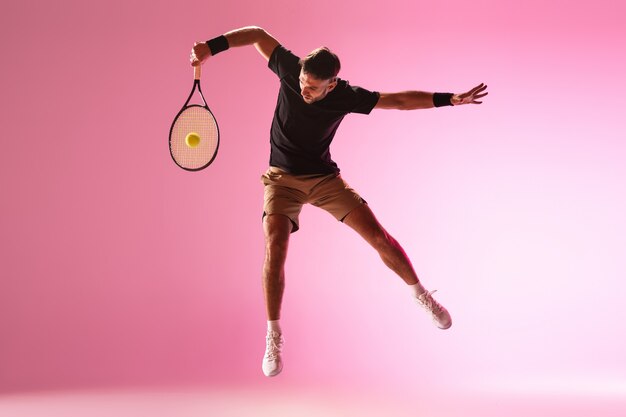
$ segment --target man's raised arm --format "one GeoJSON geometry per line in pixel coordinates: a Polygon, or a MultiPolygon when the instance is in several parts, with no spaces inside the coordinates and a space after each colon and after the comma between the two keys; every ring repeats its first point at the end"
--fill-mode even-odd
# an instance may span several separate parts
{"type": "Polygon", "coordinates": [[[210,57],[229,48],[250,45],[254,45],[260,54],[268,61],[273,51],[280,43],[261,27],[250,26],[230,31],[218,37],[205,42],[196,42],[193,47],[191,52],[190,61],[192,66],[200,65],[210,57]]]}

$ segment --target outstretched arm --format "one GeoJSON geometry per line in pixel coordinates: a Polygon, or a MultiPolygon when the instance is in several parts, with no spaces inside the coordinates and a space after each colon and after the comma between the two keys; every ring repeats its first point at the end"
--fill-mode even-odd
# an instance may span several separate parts
{"type": "MultiPolygon", "coordinates": [[[[223,35],[226,39],[228,48],[250,45],[254,45],[259,53],[268,61],[273,51],[280,43],[261,27],[249,26],[251,27],[245,27],[228,32],[223,35]]],[[[207,42],[196,42],[193,47],[191,52],[190,61],[192,66],[200,65],[210,57],[212,56],[211,50],[208,44],[211,40],[207,42]]]]}
{"type": "Polygon", "coordinates": [[[426,109],[441,105],[481,104],[483,102],[477,100],[489,94],[485,91],[487,86],[482,83],[467,92],[459,94],[440,95],[436,98],[434,93],[419,91],[411,91],[392,93],[380,93],[380,99],[374,108],[385,109],[394,109],[405,110],[426,109]],[[435,103],[435,99],[440,100],[449,96],[449,103],[445,102],[439,102],[435,103]]]}

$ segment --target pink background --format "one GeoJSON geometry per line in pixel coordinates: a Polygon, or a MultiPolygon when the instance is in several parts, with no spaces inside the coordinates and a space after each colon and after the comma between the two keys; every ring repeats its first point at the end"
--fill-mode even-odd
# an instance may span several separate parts
{"type": "Polygon", "coordinates": [[[623,325],[626,263],[626,188],[624,4],[616,1],[461,1],[309,2],[244,0],[225,2],[194,1],[4,2],[0,8],[2,64],[2,106],[0,338],[0,393],[111,387],[205,386],[266,392],[287,397],[288,389],[347,391],[364,400],[376,395],[407,408],[418,401],[427,410],[431,398],[552,398],[556,407],[586,398],[595,406],[626,402],[626,333],[623,325]],[[412,89],[461,92],[485,81],[490,93],[483,105],[407,112],[377,110],[369,116],[347,116],[331,150],[347,181],[367,199],[378,218],[407,250],[423,282],[453,314],[454,326],[442,333],[412,303],[404,286],[358,236],[324,212],[306,206],[301,217],[301,229],[291,240],[283,318],[286,369],[279,378],[268,380],[260,372],[266,326],[259,275],[263,256],[261,173],[268,167],[268,134],[279,84],[253,47],[228,50],[203,66],[203,91],[221,126],[220,155],[209,169],[195,174],[178,169],[170,159],[166,140],[171,122],[190,90],[192,75],[187,56],[193,43],[244,25],[261,25],[298,55],[325,44],[342,57],[342,78],[378,92],[412,89]]]}

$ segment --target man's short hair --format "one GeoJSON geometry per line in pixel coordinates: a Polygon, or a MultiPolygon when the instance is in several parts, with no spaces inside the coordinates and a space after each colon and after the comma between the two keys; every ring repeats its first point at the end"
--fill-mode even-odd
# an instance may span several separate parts
{"type": "Polygon", "coordinates": [[[330,51],[330,49],[326,47],[321,47],[314,50],[304,58],[299,61],[299,63],[304,73],[309,74],[318,79],[323,80],[327,80],[335,78],[341,69],[340,61],[337,55],[330,51]]]}

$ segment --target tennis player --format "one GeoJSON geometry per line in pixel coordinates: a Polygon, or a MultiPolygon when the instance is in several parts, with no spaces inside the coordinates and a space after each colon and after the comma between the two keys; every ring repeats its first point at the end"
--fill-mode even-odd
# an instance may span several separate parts
{"type": "Polygon", "coordinates": [[[350,113],[368,114],[374,109],[395,109],[408,110],[481,103],[480,99],[488,94],[484,83],[462,94],[409,91],[390,93],[381,93],[354,86],[339,78],[340,62],[338,57],[326,47],[317,48],[303,59],[292,53],[261,27],[244,27],[226,33],[209,41],[194,43],[190,58],[192,66],[200,65],[212,56],[233,47],[254,45],[281,83],[270,133],[271,150],[268,170],[261,177],[264,187],[264,205],[263,222],[265,241],[265,257],[262,273],[267,319],[266,348],[261,367],[265,375],[271,377],[279,374],[283,366],[281,351],[284,341],[280,324],[281,305],[285,282],[284,268],[290,234],[299,230],[299,214],[303,205],[308,203],[326,210],[337,219],[353,229],[378,252],[384,263],[404,281],[416,302],[426,310],[440,329],[448,329],[452,323],[450,314],[421,284],[408,257],[400,245],[381,225],[364,199],[344,181],[337,165],[331,158],[329,147],[344,116],[350,113]]]}

